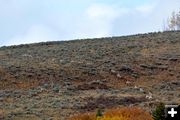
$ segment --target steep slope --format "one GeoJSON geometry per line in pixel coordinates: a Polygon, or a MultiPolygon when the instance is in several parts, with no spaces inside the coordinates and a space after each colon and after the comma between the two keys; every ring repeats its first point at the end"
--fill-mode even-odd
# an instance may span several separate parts
{"type": "Polygon", "coordinates": [[[13,119],[18,119],[22,118],[28,114],[30,118],[37,119],[49,117],[61,119],[76,111],[91,111],[99,107],[106,108],[134,104],[142,106],[150,110],[151,107],[159,101],[180,103],[180,42],[180,31],[175,31],[173,32],[153,33],[119,37],[114,37],[94,39],[42,43],[5,47],[0,47],[0,113],[3,113],[3,117],[7,119],[9,117],[13,119]],[[13,112],[12,108],[16,108],[13,112]]]}

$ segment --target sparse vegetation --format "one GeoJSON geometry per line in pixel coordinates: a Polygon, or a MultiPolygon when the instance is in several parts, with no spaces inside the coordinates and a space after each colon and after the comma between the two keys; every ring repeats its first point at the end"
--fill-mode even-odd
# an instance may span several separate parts
{"type": "MultiPolygon", "coordinates": [[[[173,98],[174,102],[179,103],[180,99],[179,89],[180,83],[179,79],[180,63],[180,31],[169,31],[167,32],[163,32],[143,34],[128,36],[103,38],[71,41],[51,42],[25,45],[5,47],[0,48],[0,118],[7,120],[12,119],[25,120],[29,118],[33,120],[48,119],[63,120],[76,112],[85,113],[79,115],[87,120],[89,119],[94,120],[98,115],[97,119],[113,119],[107,114],[112,112],[114,107],[138,106],[148,111],[152,111],[157,103],[158,101],[169,102],[169,99],[173,98]],[[97,107],[103,109],[102,115],[101,117],[101,112],[96,112],[97,107]],[[94,111],[94,113],[89,113],[89,111],[94,111]],[[105,111],[110,108],[110,111],[105,111]]],[[[118,120],[131,115],[131,114],[126,113],[122,116],[117,116],[113,117],[114,120],[118,120]]],[[[123,113],[122,110],[116,109],[116,113],[123,113]]],[[[76,120],[77,120],[81,117],[78,116],[76,120]]],[[[133,112],[137,114],[138,116],[138,112],[133,112]]]]}

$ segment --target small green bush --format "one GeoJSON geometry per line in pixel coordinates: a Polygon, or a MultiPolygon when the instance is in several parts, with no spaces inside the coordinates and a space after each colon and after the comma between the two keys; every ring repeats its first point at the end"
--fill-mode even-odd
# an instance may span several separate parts
{"type": "Polygon", "coordinates": [[[152,113],[153,117],[154,120],[165,120],[165,107],[164,102],[163,104],[162,102],[158,104],[156,108],[152,113]]]}
{"type": "Polygon", "coordinates": [[[96,111],[96,117],[100,117],[104,114],[102,114],[102,110],[98,108],[96,111]]]}

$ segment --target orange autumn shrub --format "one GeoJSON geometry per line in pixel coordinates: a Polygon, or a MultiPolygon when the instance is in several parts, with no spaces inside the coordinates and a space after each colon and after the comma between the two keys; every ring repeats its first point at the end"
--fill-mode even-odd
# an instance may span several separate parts
{"type": "Polygon", "coordinates": [[[109,110],[104,113],[103,117],[105,118],[109,118],[109,117],[113,119],[100,119],[103,120],[115,120],[112,118],[117,117],[122,119],[114,119],[117,120],[153,120],[150,114],[142,109],[137,107],[125,107],[123,108],[118,108],[109,110]]]}
{"type": "Polygon", "coordinates": [[[125,108],[121,108],[111,109],[107,111],[102,115],[104,116],[98,117],[97,118],[95,113],[90,113],[80,114],[73,116],[67,120],[153,120],[150,114],[149,113],[144,111],[144,110],[137,107],[123,107],[125,108]]]}

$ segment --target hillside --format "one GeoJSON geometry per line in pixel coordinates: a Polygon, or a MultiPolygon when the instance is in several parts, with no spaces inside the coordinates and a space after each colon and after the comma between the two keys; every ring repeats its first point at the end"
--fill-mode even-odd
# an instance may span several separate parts
{"type": "Polygon", "coordinates": [[[43,119],[63,120],[70,115],[77,112],[93,111],[98,107],[104,109],[120,106],[136,105],[144,108],[149,111],[159,102],[162,101],[166,103],[180,103],[180,31],[176,31],[172,32],[168,32],[143,34],[128,36],[90,39],[67,41],[51,42],[5,47],[0,47],[0,118],[7,119],[19,120],[27,118],[36,120],[43,119]]]}

